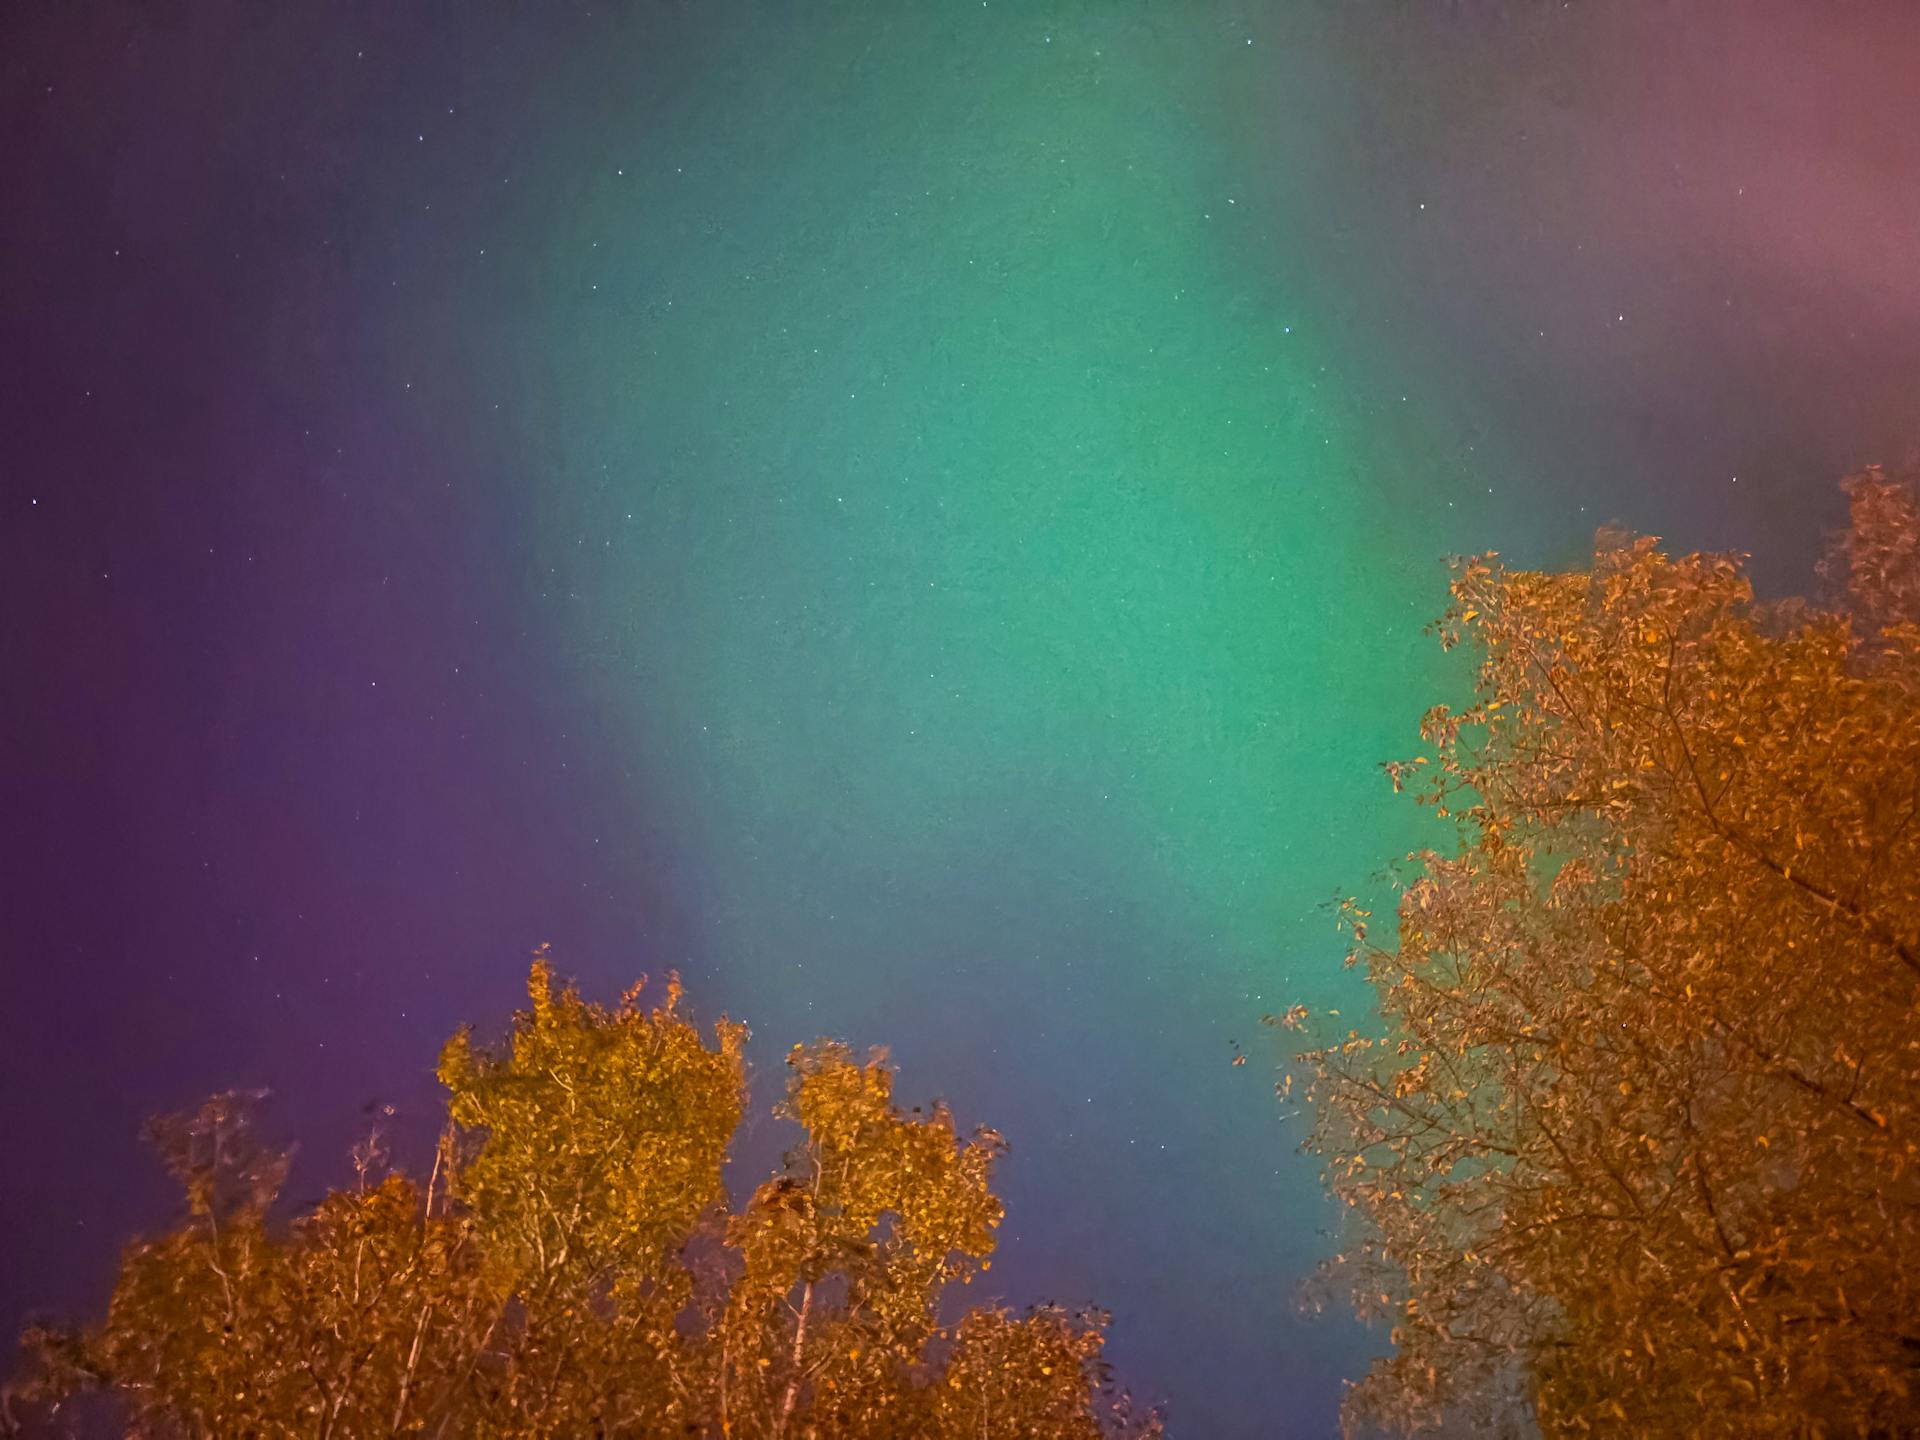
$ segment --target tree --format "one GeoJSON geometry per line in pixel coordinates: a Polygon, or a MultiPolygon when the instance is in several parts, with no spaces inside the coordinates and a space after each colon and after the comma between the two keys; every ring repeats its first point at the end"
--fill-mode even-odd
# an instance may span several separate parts
{"type": "MultiPolygon", "coordinates": [[[[1429,711],[1421,728],[1432,753],[1387,769],[1457,827],[1457,848],[1413,854],[1391,945],[1368,940],[1366,912],[1350,903],[1345,913],[1385,1031],[1324,1030],[1304,1059],[1317,1116],[1309,1144],[1356,1223],[1353,1245],[1323,1277],[1365,1316],[1390,1320],[1393,1349],[1349,1396],[1350,1426],[1729,1436],[1920,1432],[1920,712],[1920,513],[1913,484],[1871,470],[1847,482],[1853,523],[1824,568],[1838,590],[1827,606],[1758,602],[1735,558],[1663,555],[1653,540],[1602,531],[1589,572],[1509,572],[1492,555],[1457,565],[1439,637],[1479,657],[1473,704],[1429,711]]],[[[1281,1023],[1318,1029],[1297,1007],[1281,1023]]]]}
{"type": "Polygon", "coordinates": [[[707,1036],[681,1014],[678,981],[649,1009],[637,987],[608,1010],[557,984],[543,950],[504,1048],[480,1048],[464,1030],[441,1053],[450,1117],[424,1186],[388,1171],[377,1127],[355,1151],[356,1183],[283,1226],[271,1216],[286,1158],[258,1139],[252,1094],[230,1093],[150,1129],[187,1202],[179,1228],[128,1248],[105,1322],[91,1329],[33,1329],[26,1338],[36,1363],[13,1397],[26,1412],[46,1413],[83,1390],[109,1393],[133,1435],[714,1436],[758,1440],[882,1440],[906,1436],[1082,1440],[1158,1435],[1160,1422],[1113,1388],[1101,1355],[1105,1316],[1040,1307],[1019,1318],[991,1306],[942,1322],[942,1291],[988,1269],[1001,1209],[988,1184],[1003,1142],[990,1130],[963,1141],[944,1106],[904,1114],[893,1102],[891,1065],[826,1041],[792,1050],[783,1114],[804,1134],[783,1168],[730,1213],[721,1169],[747,1097],[743,1028],[722,1019],[707,1036]]]}

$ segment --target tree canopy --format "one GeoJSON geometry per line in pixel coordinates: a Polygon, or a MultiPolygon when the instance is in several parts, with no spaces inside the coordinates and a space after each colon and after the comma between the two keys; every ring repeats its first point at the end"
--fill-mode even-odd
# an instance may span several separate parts
{"type": "Polygon", "coordinates": [[[1913,484],[1871,470],[1847,481],[1852,523],[1824,567],[1834,593],[1822,604],[1759,602],[1735,557],[1664,554],[1654,540],[1602,531],[1590,569],[1563,575],[1507,570],[1494,555],[1459,563],[1439,637],[1477,656],[1477,690],[1466,709],[1433,708],[1421,726],[1430,753],[1387,769],[1459,828],[1456,847],[1410,856],[1390,944],[1370,938],[1362,908],[1345,912],[1385,1027],[1369,1034],[1291,1012],[1282,1022],[1319,1032],[1304,1060],[1317,1113],[1310,1144],[1355,1223],[1351,1245],[1324,1277],[1365,1316],[1389,1321],[1393,1348],[1349,1396],[1348,1423],[1409,1431],[1862,1436],[1920,1431],[1920,694],[1920,513],[1913,484]]]}
{"type": "Polygon", "coordinates": [[[944,1106],[902,1112],[887,1059],[824,1041],[791,1050],[782,1114],[802,1130],[781,1171],[731,1208],[721,1170],[747,1101],[743,1027],[723,1020],[705,1034],[681,1013],[678,981],[650,1008],[637,987],[609,1010],[557,983],[543,950],[504,1047],[486,1049],[463,1030],[439,1057],[449,1120],[424,1184],[389,1170],[377,1131],[354,1151],[356,1182],[284,1224],[272,1213],[287,1159],[259,1138],[253,1095],[233,1092],[152,1126],[151,1136],[184,1192],[186,1216],[175,1230],[128,1247],[105,1322],[90,1328],[29,1331],[34,1366],[14,1392],[15,1414],[47,1413],[83,1390],[109,1393],[133,1435],[709,1436],[757,1440],[882,1440],[895,1436],[1087,1440],[1158,1435],[1159,1421],[1113,1387],[1101,1355],[1105,1316],[1041,1306],[1019,1316],[991,1304],[948,1318],[942,1292],[989,1269],[1002,1209],[989,1184],[1003,1141],[987,1129],[962,1140],[944,1106]]]}

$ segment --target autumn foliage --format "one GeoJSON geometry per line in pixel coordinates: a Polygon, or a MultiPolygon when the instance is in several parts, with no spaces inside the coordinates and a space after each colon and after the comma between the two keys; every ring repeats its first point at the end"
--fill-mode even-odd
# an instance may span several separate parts
{"type": "Polygon", "coordinates": [[[970,1283],[989,1266],[1002,1211],[988,1184],[1003,1143],[989,1130],[963,1141],[944,1107],[904,1113],[892,1102],[892,1068],[827,1041],[791,1051],[782,1114],[802,1130],[783,1170],[730,1209],[721,1170],[747,1098],[742,1028],[723,1020],[706,1035],[680,1013],[678,983],[651,1009],[633,991],[608,1010],[557,984],[543,955],[529,974],[530,1004],[498,1051],[457,1034],[440,1056],[450,1120],[424,1184],[387,1170],[377,1133],[355,1151],[356,1183],[285,1224],[271,1212],[286,1165],[256,1134],[251,1096],[232,1093],[155,1127],[154,1138],[185,1192],[187,1217],[175,1231],[128,1248],[106,1322],[92,1329],[32,1331],[36,1368],[14,1394],[15,1414],[44,1416],[81,1391],[106,1392],[132,1434],[152,1436],[685,1436],[828,1440],[997,1436],[1049,1440],[1156,1435],[1160,1426],[1111,1387],[1101,1358],[1103,1315],[1038,1308],[1019,1316],[989,1305],[952,1318],[940,1306],[948,1282],[970,1283]]]}
{"type": "Polygon", "coordinates": [[[1325,1033],[1305,1059],[1318,1114],[1311,1142],[1356,1223],[1353,1243],[1325,1278],[1366,1316],[1387,1320],[1394,1348],[1350,1395],[1348,1423],[1411,1432],[1750,1436],[1920,1434],[1920,516],[1913,487],[1872,470],[1848,482],[1853,522],[1825,568],[1835,591],[1827,605],[1758,602],[1736,558],[1664,555],[1655,542],[1603,531],[1588,572],[1510,572],[1492,555],[1459,565],[1439,637],[1478,657],[1474,703],[1425,716],[1426,756],[1387,768],[1459,829],[1456,848],[1413,855],[1390,945],[1370,939],[1363,910],[1346,913],[1385,1029],[1325,1033]]]}

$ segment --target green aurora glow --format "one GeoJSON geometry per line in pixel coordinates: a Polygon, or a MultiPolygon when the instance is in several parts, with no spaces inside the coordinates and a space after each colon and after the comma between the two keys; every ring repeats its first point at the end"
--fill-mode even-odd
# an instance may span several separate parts
{"type": "MultiPolygon", "coordinates": [[[[723,1000],[778,1042],[814,1027],[895,1046],[911,1091],[932,1084],[1012,1135],[1010,1246],[1057,1292],[1119,1309],[1123,1362],[1147,1330],[1205,1332],[1213,1353],[1196,1368],[1255,1366],[1297,1325],[1288,1292],[1328,1218],[1257,1069],[1230,1069],[1229,1040],[1252,1041],[1258,1014],[1287,1000],[1339,1004],[1338,941],[1320,906],[1405,846],[1414,817],[1390,804],[1376,762],[1406,752],[1439,670],[1419,626],[1439,606],[1441,540],[1414,520],[1399,418],[1348,396],[1354,366],[1323,295],[1275,283],[1288,197],[1259,164],[1237,180],[1214,87],[1227,34],[1089,11],[1049,42],[1039,22],[977,23],[964,12],[897,21],[863,48],[855,22],[749,34],[625,164],[617,156],[553,229],[542,474],[559,473],[539,511],[546,559],[533,575],[576,683],[594,693],[695,886],[693,927],[723,1000]],[[1095,1253],[1118,1242],[1142,1257],[1119,1295],[1095,1253]],[[1244,1331],[1205,1320],[1227,1288],[1244,1295],[1244,1331]],[[1213,1235],[1159,1247],[1159,1224],[1213,1235]],[[1063,1177],[1096,1204],[1058,1207],[1063,1177]]],[[[1330,1326],[1294,1338],[1319,1354],[1327,1393],[1353,1341],[1330,1326]]]]}

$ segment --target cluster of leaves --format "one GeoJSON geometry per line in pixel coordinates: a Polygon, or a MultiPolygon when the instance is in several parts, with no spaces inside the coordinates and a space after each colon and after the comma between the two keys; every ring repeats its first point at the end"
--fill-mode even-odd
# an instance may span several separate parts
{"type": "Polygon", "coordinates": [[[1474,704],[1430,711],[1421,727],[1432,755],[1387,768],[1459,827],[1454,853],[1417,853],[1390,947],[1371,942],[1357,905],[1346,916],[1385,1023],[1384,1033],[1324,1032],[1304,1058],[1318,1117],[1310,1143],[1355,1222],[1354,1247],[1326,1272],[1330,1291],[1392,1326],[1393,1349],[1349,1396],[1348,1423],[1410,1432],[1859,1435],[1920,1432],[1920,512],[1913,485],[1873,470],[1849,481],[1853,525],[1827,568],[1843,591],[1831,607],[1758,603],[1734,558],[1664,555],[1652,540],[1603,531],[1587,573],[1512,573],[1491,556],[1459,564],[1439,634],[1479,656],[1474,704]]]}
{"type": "Polygon", "coordinates": [[[783,1113],[805,1132],[780,1172],[730,1214],[721,1170],[746,1099],[742,1028],[722,1020],[708,1037],[680,1014],[678,983],[650,1010],[633,990],[611,1011],[557,985],[543,953],[529,974],[530,1004],[497,1052],[456,1034],[439,1060],[450,1117],[425,1186],[386,1171],[377,1135],[355,1151],[358,1182],[285,1226],[270,1215],[286,1165],[253,1131],[252,1095],[219,1095],[193,1115],[158,1123],[153,1135],[186,1193],[187,1217],[174,1232],[129,1248],[105,1323],[91,1329],[30,1331],[35,1365],[12,1398],[20,1413],[48,1415],[81,1391],[108,1392],[135,1436],[701,1436],[764,1440],[891,1440],[891,1436],[1079,1440],[1158,1435],[1160,1422],[1114,1389],[1101,1355],[1105,1316],[1040,1307],[1020,1317],[990,1306],[942,1323],[942,1289],[987,1269],[1002,1211],[988,1184],[1003,1142],[989,1130],[962,1141],[945,1108],[903,1113],[893,1102],[890,1066],[827,1041],[792,1051],[783,1113]]]}

